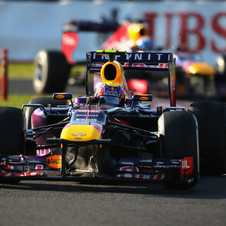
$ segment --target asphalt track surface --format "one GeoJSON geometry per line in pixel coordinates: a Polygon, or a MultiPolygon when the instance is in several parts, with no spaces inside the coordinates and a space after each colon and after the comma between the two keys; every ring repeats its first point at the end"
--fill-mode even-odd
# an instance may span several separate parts
{"type": "MultiPolygon", "coordinates": [[[[6,184],[0,184],[0,226],[13,226],[17,225],[32,226],[53,226],[65,226],[69,225],[88,226],[86,225],[98,226],[102,225],[107,226],[136,226],[140,225],[145,226],[170,226],[168,225],[193,226],[226,226],[226,175],[220,176],[201,176],[199,182],[195,188],[189,190],[181,191],[166,190],[161,184],[131,184],[113,185],[109,184],[105,185],[91,184],[81,184],[77,182],[65,182],[59,181],[55,182],[49,181],[21,181],[18,185],[6,184]]],[[[16,87],[20,86],[17,81],[16,87]]],[[[28,91],[28,84],[25,86],[28,91]]],[[[73,89],[76,87],[68,87],[73,89]]]]}
{"type": "Polygon", "coordinates": [[[140,225],[145,226],[167,226],[171,225],[190,226],[226,226],[226,220],[225,214],[226,208],[226,176],[202,176],[197,186],[193,189],[182,191],[178,191],[166,190],[161,184],[123,185],[101,185],[81,184],[74,182],[23,181],[16,185],[0,185],[0,201],[1,205],[0,212],[0,226],[13,226],[17,225],[34,226],[59,226],[74,225],[85,226],[89,225],[96,226],[104,225],[113,226],[136,226],[140,225]]]}

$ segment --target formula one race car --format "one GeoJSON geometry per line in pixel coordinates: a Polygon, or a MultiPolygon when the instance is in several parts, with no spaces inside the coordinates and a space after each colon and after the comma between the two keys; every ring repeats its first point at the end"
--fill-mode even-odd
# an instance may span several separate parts
{"type": "Polygon", "coordinates": [[[182,189],[193,188],[198,182],[201,167],[201,174],[221,174],[225,172],[225,105],[221,103],[208,102],[200,103],[193,103],[188,110],[182,107],[176,107],[175,85],[175,60],[172,53],[153,52],[133,53],[128,53],[124,51],[108,50],[104,51],[100,50],[93,52],[87,52],[87,57],[86,96],[76,97],[73,102],[71,93],[53,93],[53,99],[46,97],[32,99],[29,104],[22,105],[22,109],[10,107],[0,107],[0,182],[18,182],[22,180],[36,179],[45,180],[72,180],[82,182],[121,182],[125,183],[134,182],[160,182],[168,189],[182,189]],[[153,108],[150,103],[154,97],[150,94],[137,95],[132,92],[127,85],[124,75],[124,71],[139,70],[150,71],[164,71],[168,74],[170,101],[170,106],[165,109],[160,106],[153,108]],[[102,82],[96,90],[93,89],[93,78],[96,73],[100,74],[102,82]],[[26,120],[23,112],[26,107],[26,120]],[[58,174],[53,176],[52,172],[58,174]]]}
{"type": "MultiPolygon", "coordinates": [[[[191,99],[215,97],[214,79],[214,75],[215,71],[210,65],[205,62],[202,62],[200,54],[192,54],[188,52],[184,51],[177,51],[179,50],[173,52],[176,59],[176,78],[177,84],[176,89],[177,97],[182,98],[187,98],[191,99]]],[[[130,73],[126,74],[127,82],[130,88],[136,92],[142,94],[148,92],[153,94],[156,96],[164,97],[168,96],[168,86],[167,77],[164,73],[158,72],[147,72],[143,73],[130,73]]]]}

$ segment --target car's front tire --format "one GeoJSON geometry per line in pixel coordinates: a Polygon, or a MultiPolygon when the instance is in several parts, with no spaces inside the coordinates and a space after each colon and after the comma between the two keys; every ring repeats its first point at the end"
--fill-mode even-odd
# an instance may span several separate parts
{"type": "Polygon", "coordinates": [[[193,167],[192,178],[194,179],[190,184],[186,182],[180,182],[178,177],[178,181],[173,179],[165,182],[162,184],[168,189],[184,189],[193,188],[197,184],[199,175],[199,156],[198,152],[199,148],[198,141],[198,128],[197,121],[193,114],[187,111],[171,111],[165,112],[160,116],[158,123],[158,131],[160,148],[161,158],[176,158],[193,157],[193,167]]]}
{"type": "Polygon", "coordinates": [[[24,119],[24,115],[21,109],[12,107],[0,107],[0,129],[1,133],[0,138],[0,154],[3,155],[19,155],[24,153],[25,141],[25,135],[24,126],[25,122],[24,119]]]}

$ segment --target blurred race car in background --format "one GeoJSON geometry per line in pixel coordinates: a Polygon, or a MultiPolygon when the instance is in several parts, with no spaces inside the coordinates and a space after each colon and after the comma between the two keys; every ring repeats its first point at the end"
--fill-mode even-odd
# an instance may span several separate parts
{"type": "MultiPolygon", "coordinates": [[[[64,91],[69,79],[75,71],[77,65],[85,63],[83,58],[74,59],[73,56],[77,48],[84,48],[84,53],[86,49],[85,44],[79,47],[79,44],[82,39],[81,33],[88,32],[98,32],[103,39],[102,44],[100,49],[121,49],[134,52],[160,50],[154,44],[146,27],[144,22],[141,23],[125,22],[121,24],[115,21],[104,21],[100,22],[84,21],[78,21],[72,20],[63,26],[62,45],[62,51],[42,50],[36,55],[35,62],[35,72],[33,82],[34,89],[37,94],[46,93],[51,93],[57,91],[61,92],[64,91]]],[[[177,84],[176,89],[178,97],[211,97],[215,96],[214,77],[215,71],[211,66],[201,60],[200,55],[188,53],[184,48],[179,47],[173,51],[176,62],[176,76],[177,84]]],[[[137,71],[132,73],[125,72],[129,87],[136,92],[140,94],[150,92],[157,96],[168,96],[167,77],[159,72],[149,72],[137,71]]],[[[85,73],[85,69],[76,81],[80,81],[84,85],[85,73]]]]}
{"type": "Polygon", "coordinates": [[[226,96],[226,54],[222,54],[217,57],[214,64],[215,73],[214,78],[216,86],[216,93],[219,98],[225,100],[226,96]]]}

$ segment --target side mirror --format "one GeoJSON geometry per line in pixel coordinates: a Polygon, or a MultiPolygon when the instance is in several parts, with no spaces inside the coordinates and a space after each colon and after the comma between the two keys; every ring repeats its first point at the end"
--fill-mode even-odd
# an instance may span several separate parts
{"type": "Polygon", "coordinates": [[[70,100],[71,104],[72,108],[73,106],[72,97],[73,97],[71,93],[53,93],[53,99],[60,100],[70,100]]]}
{"type": "Polygon", "coordinates": [[[140,94],[136,94],[132,97],[133,101],[152,101],[153,97],[153,95],[151,94],[144,94],[138,95],[140,94]]]}
{"type": "Polygon", "coordinates": [[[53,93],[53,99],[57,99],[60,100],[58,99],[63,100],[61,99],[66,100],[71,100],[73,96],[72,95],[71,93],[53,93]]]}
{"type": "Polygon", "coordinates": [[[138,104],[138,101],[152,101],[153,97],[153,95],[151,94],[144,94],[138,95],[140,94],[136,94],[131,98],[127,98],[126,101],[126,105],[129,106],[133,107],[134,106],[138,104]]]}

